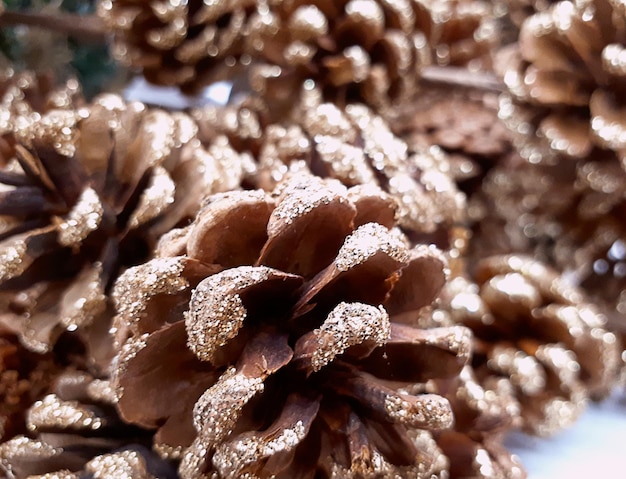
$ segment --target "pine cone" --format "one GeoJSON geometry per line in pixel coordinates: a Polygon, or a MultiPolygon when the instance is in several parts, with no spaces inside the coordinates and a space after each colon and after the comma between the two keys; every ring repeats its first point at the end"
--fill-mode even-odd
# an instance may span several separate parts
{"type": "Polygon", "coordinates": [[[447,464],[427,430],[449,428],[453,421],[448,401],[438,395],[400,393],[398,388],[434,378],[449,378],[459,373],[469,356],[467,329],[458,327],[424,330],[415,326],[419,310],[431,302],[445,280],[445,263],[440,252],[423,245],[410,249],[395,226],[393,201],[373,186],[346,188],[337,181],[295,174],[270,195],[260,190],[210,196],[192,226],[161,238],[158,258],[124,272],[113,290],[119,313],[113,326],[119,344],[130,336],[121,349],[114,375],[119,410],[125,421],[158,429],[155,438],[157,449],[169,456],[182,456],[181,478],[222,477],[308,476],[325,477],[440,477],[447,464]]]}
{"type": "Polygon", "coordinates": [[[509,381],[520,403],[524,430],[535,434],[549,435],[573,423],[585,407],[588,397],[595,399],[603,398],[609,393],[619,374],[621,346],[615,335],[605,330],[606,317],[585,300],[580,290],[570,286],[553,270],[541,263],[523,256],[494,256],[478,262],[475,275],[476,283],[459,276],[447,284],[442,295],[442,309],[449,314],[455,324],[462,324],[471,328],[475,337],[473,365],[481,383],[502,378],[509,381]]]}
{"type": "Polygon", "coordinates": [[[252,16],[266,3],[255,0],[244,0],[204,2],[200,0],[191,0],[183,2],[171,0],[162,1],[126,0],[99,0],[98,13],[104,22],[115,34],[112,47],[112,55],[126,65],[140,68],[148,81],[156,84],[181,87],[182,91],[193,92],[225,76],[234,76],[234,68],[244,53],[244,35],[252,16]]]}
{"type": "MultiPolygon", "coordinates": [[[[449,175],[449,166],[444,155],[432,149],[410,150],[405,143],[392,133],[384,119],[362,104],[351,104],[344,108],[322,101],[318,91],[307,91],[301,97],[302,102],[287,117],[276,120],[266,104],[241,105],[222,108],[204,108],[193,113],[200,128],[199,137],[206,143],[215,143],[215,133],[224,134],[234,149],[252,155],[257,166],[256,177],[250,179],[253,187],[263,188],[269,191],[292,170],[308,170],[318,176],[338,179],[347,187],[374,184],[383,189],[398,205],[398,224],[409,234],[423,239],[424,235],[437,236],[436,232],[442,231],[445,236],[449,228],[463,219],[466,196],[459,192],[449,175]]],[[[439,244],[443,249],[448,245],[439,244]]]]}
{"type": "Polygon", "coordinates": [[[247,40],[251,46],[253,63],[250,82],[252,89],[263,96],[289,104],[295,101],[293,93],[298,91],[305,80],[311,80],[322,90],[325,99],[344,105],[350,102],[361,101],[382,112],[401,104],[416,94],[420,68],[433,63],[443,65],[466,65],[470,63],[477,67],[484,62],[495,39],[495,29],[489,3],[469,0],[419,0],[395,2],[372,0],[343,0],[339,2],[314,1],[270,3],[269,13],[256,23],[247,40]]]}
{"type": "MultiPolygon", "coordinates": [[[[104,460],[97,457],[103,454],[113,454],[121,448],[136,450],[121,453],[120,457],[130,461],[128,467],[135,464],[137,474],[146,466],[142,455],[148,458],[150,454],[145,446],[150,444],[151,435],[148,431],[125,424],[118,417],[114,407],[115,395],[108,382],[78,371],[66,371],[57,380],[50,392],[32,405],[27,414],[29,436],[19,436],[0,445],[0,466],[12,477],[23,478],[41,474],[51,478],[54,472],[68,478],[76,478],[80,469],[94,473],[104,460]]],[[[110,457],[109,462],[116,462],[110,457]]],[[[122,477],[114,475],[105,477],[122,477]]],[[[145,475],[146,479],[153,477],[145,475]]]]}
{"type": "Polygon", "coordinates": [[[503,50],[498,65],[504,80],[515,100],[505,99],[501,108],[501,115],[519,136],[520,150],[523,156],[533,163],[544,161],[557,162],[560,156],[576,159],[596,158],[605,161],[621,161],[626,169],[626,64],[623,59],[626,55],[626,4],[621,0],[582,0],[574,3],[567,1],[557,3],[545,12],[534,15],[525,22],[520,33],[519,43],[503,50]]]}
{"type": "Polygon", "coordinates": [[[0,329],[0,440],[6,440],[18,434],[26,433],[25,411],[38,397],[48,389],[53,380],[59,373],[61,366],[52,354],[38,355],[27,350],[19,344],[17,337],[4,329],[0,329]]]}
{"type": "Polygon", "coordinates": [[[0,212],[3,216],[2,244],[0,248],[0,302],[3,306],[0,321],[19,333],[22,341],[29,349],[40,352],[49,350],[62,330],[78,330],[87,344],[99,348],[89,351],[98,359],[103,359],[108,350],[105,346],[112,309],[107,297],[110,286],[124,267],[145,260],[161,234],[194,215],[202,195],[213,188],[234,186],[214,178],[228,166],[232,166],[230,174],[235,174],[237,165],[230,158],[221,162],[198,148],[195,124],[188,115],[148,109],[141,103],[125,103],[120,97],[105,94],[86,107],[76,110],[53,110],[38,119],[18,118],[23,124],[15,133],[19,143],[16,147],[17,156],[2,173],[0,179],[6,186],[0,197],[0,212]]]}
{"type": "Polygon", "coordinates": [[[58,83],[51,74],[36,74],[32,72],[16,72],[12,67],[0,71],[0,166],[4,166],[15,154],[14,149],[15,142],[11,134],[15,127],[14,123],[18,117],[32,117],[32,115],[44,113],[51,109],[64,109],[75,108],[83,103],[79,82],[74,79],[69,79],[63,84],[58,83]]]}
{"type": "Polygon", "coordinates": [[[483,477],[493,479],[524,479],[526,474],[517,457],[510,452],[502,445],[505,435],[513,428],[519,426],[520,414],[520,406],[515,397],[510,383],[503,379],[489,378],[481,384],[476,378],[472,368],[468,364],[455,379],[435,381],[429,392],[438,393],[449,399],[455,416],[454,429],[437,432],[435,436],[436,442],[450,461],[450,479],[477,478],[483,477]]]}

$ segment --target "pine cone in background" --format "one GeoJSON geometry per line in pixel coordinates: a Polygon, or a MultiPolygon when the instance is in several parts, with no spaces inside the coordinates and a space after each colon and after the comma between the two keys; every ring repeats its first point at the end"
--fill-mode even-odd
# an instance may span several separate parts
{"type": "MultiPolygon", "coordinates": [[[[260,9],[266,8],[264,1],[250,0],[220,1],[206,2],[199,0],[178,1],[174,0],[159,1],[154,0],[99,0],[97,13],[114,35],[111,54],[123,64],[141,69],[147,80],[158,85],[178,86],[187,93],[193,93],[219,79],[233,76],[244,52],[244,35],[254,14],[260,9]]],[[[248,63],[244,57],[243,63],[248,63]]]]}
{"type": "Polygon", "coordinates": [[[571,272],[578,283],[591,293],[593,299],[607,303],[613,310],[610,317],[622,334],[626,333],[623,317],[626,312],[626,265],[622,245],[626,243],[625,215],[626,152],[626,4],[621,0],[584,0],[577,2],[560,2],[526,20],[521,30],[519,42],[504,49],[499,55],[498,67],[512,96],[502,98],[500,115],[515,134],[515,143],[528,165],[515,160],[514,164],[504,165],[488,179],[484,187],[488,204],[497,205],[500,218],[487,218],[493,225],[483,225],[484,230],[504,229],[514,246],[513,252],[523,243],[540,258],[571,272]]]}
{"type": "Polygon", "coordinates": [[[455,418],[454,429],[436,432],[435,438],[438,445],[449,459],[450,465],[450,479],[478,478],[482,477],[496,479],[522,479],[526,477],[526,473],[518,458],[502,445],[506,434],[520,425],[520,407],[510,383],[504,379],[488,378],[481,384],[477,381],[472,367],[467,365],[459,376],[453,379],[433,381],[429,392],[438,393],[449,399],[455,418]]]}
{"type": "Polygon", "coordinates": [[[0,440],[4,441],[18,434],[26,433],[25,412],[36,399],[47,390],[49,386],[61,370],[62,365],[57,362],[53,354],[39,355],[26,350],[19,342],[15,335],[3,329],[0,329],[0,440]]]}
{"type": "Polygon", "coordinates": [[[15,142],[12,134],[15,119],[21,116],[30,117],[37,114],[41,114],[51,109],[63,109],[76,108],[83,104],[83,100],[79,83],[74,79],[70,79],[63,83],[55,81],[52,74],[37,74],[28,71],[17,72],[12,68],[7,68],[0,71],[0,166],[4,166],[15,154],[14,149],[15,142]]]}
{"type": "Polygon", "coordinates": [[[479,382],[484,385],[495,380],[508,380],[520,404],[524,431],[539,435],[550,435],[573,423],[585,407],[588,398],[601,399],[609,393],[619,375],[621,345],[614,334],[606,331],[606,317],[594,306],[586,301],[580,289],[571,286],[551,268],[527,257],[510,255],[485,258],[477,263],[474,280],[459,277],[452,279],[443,289],[441,311],[456,324],[462,324],[472,329],[475,337],[473,363],[479,382]]]}
{"type": "Polygon", "coordinates": [[[341,106],[354,101],[364,102],[379,112],[393,114],[393,108],[402,104],[416,94],[420,68],[431,64],[446,65],[471,65],[477,68],[489,61],[489,51],[496,39],[496,30],[489,2],[457,0],[418,0],[394,2],[371,0],[352,0],[336,2],[313,1],[305,2],[272,2],[265,20],[256,22],[248,40],[252,47],[251,88],[264,97],[279,100],[288,104],[295,102],[293,93],[298,91],[305,80],[311,80],[322,90],[325,100],[334,102],[341,106]]]}
{"type": "Polygon", "coordinates": [[[468,359],[470,338],[465,327],[422,329],[416,326],[421,308],[430,304],[446,279],[444,256],[431,246],[407,247],[407,240],[395,227],[395,204],[374,186],[347,188],[335,180],[294,173],[270,195],[260,190],[211,195],[191,226],[162,237],[158,258],[126,271],[116,283],[114,293],[119,313],[113,326],[119,343],[124,341],[114,375],[120,414],[128,422],[159,429],[155,437],[156,448],[166,455],[182,457],[181,478],[262,476],[289,477],[371,477],[376,476],[443,477],[447,464],[428,431],[451,427],[453,418],[448,401],[439,395],[401,393],[399,388],[437,378],[450,378],[458,374],[468,359]]]}
{"type": "Polygon", "coordinates": [[[153,478],[148,475],[139,475],[146,467],[146,459],[153,465],[159,467],[164,474],[155,477],[176,477],[172,465],[155,457],[149,450],[151,436],[150,432],[121,422],[115,410],[115,395],[108,381],[97,379],[84,372],[66,370],[57,380],[50,392],[32,405],[27,414],[29,435],[19,436],[0,445],[0,468],[16,479],[29,477],[57,473],[60,477],[77,478],[80,471],[91,472],[94,477],[110,478],[114,477],[153,478]],[[108,470],[104,467],[106,462],[121,468],[125,463],[135,475],[124,476],[113,474],[114,470],[109,470],[109,476],[99,476],[108,470]],[[104,454],[108,459],[98,457],[104,454]]]}
{"type": "Polygon", "coordinates": [[[237,170],[236,158],[216,159],[200,149],[193,120],[185,114],[151,110],[139,103],[125,103],[120,97],[108,94],[77,110],[52,110],[39,118],[16,117],[17,156],[2,173],[0,179],[5,186],[0,198],[0,210],[6,223],[2,233],[0,276],[1,322],[18,333],[22,342],[32,351],[47,352],[63,330],[76,331],[86,341],[93,359],[103,360],[108,353],[106,342],[112,307],[107,298],[108,290],[122,268],[146,260],[160,235],[195,214],[203,193],[236,187],[229,180],[218,176],[226,170],[233,176],[237,170]]]}
{"type": "Polygon", "coordinates": [[[292,109],[291,116],[276,120],[269,104],[237,105],[221,108],[205,108],[192,113],[199,126],[199,136],[205,144],[216,143],[215,134],[224,134],[232,147],[253,157],[257,166],[256,176],[250,179],[252,186],[270,191],[292,170],[308,170],[318,176],[336,178],[348,187],[362,185],[364,192],[371,185],[384,190],[398,205],[398,223],[415,241],[430,237],[442,248],[447,249],[447,237],[450,227],[463,221],[465,196],[459,191],[449,175],[450,168],[444,155],[430,149],[410,150],[405,143],[393,134],[384,119],[362,104],[351,104],[343,108],[322,101],[319,91],[311,90],[300,95],[301,103],[292,109]]]}
{"type": "Polygon", "coordinates": [[[545,11],[551,6],[560,0],[496,0],[494,3],[494,8],[500,24],[500,30],[501,34],[500,43],[503,45],[517,41],[520,29],[525,20],[536,13],[545,11]]]}

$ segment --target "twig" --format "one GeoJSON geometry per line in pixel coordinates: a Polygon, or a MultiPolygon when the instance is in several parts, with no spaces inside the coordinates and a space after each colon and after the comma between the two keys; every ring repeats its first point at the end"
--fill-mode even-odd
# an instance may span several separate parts
{"type": "Polygon", "coordinates": [[[443,84],[456,87],[462,87],[489,91],[500,92],[506,89],[503,83],[492,73],[480,71],[474,72],[464,68],[454,67],[448,67],[430,66],[422,69],[421,74],[422,80],[429,83],[443,84]]]}
{"type": "Polygon", "coordinates": [[[32,11],[18,11],[6,10],[0,14],[0,27],[23,25],[31,26],[62,33],[79,40],[97,43],[105,43],[107,32],[99,18],[94,15],[80,15],[69,13],[60,13],[51,14],[32,11]]]}

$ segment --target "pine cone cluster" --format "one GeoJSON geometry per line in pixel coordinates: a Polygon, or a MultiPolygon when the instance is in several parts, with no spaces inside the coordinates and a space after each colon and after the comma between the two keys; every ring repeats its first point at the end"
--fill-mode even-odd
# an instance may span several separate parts
{"type": "Polygon", "coordinates": [[[456,375],[468,360],[470,337],[464,327],[421,329],[416,326],[419,309],[430,304],[445,281],[445,260],[432,246],[408,247],[406,238],[394,227],[393,204],[386,196],[363,195],[361,187],[347,188],[336,181],[295,174],[270,194],[259,190],[211,196],[192,225],[172,237],[164,237],[164,256],[128,270],[119,278],[114,292],[119,312],[115,324],[119,343],[126,339],[113,376],[121,415],[128,422],[159,429],[155,437],[157,448],[165,454],[182,456],[181,477],[297,477],[317,474],[321,477],[439,477],[447,463],[428,431],[449,428],[454,418],[448,401],[439,395],[402,392],[401,387],[456,375]]]}
{"type": "Polygon", "coordinates": [[[99,5],[100,16],[116,34],[113,52],[121,60],[141,69],[148,80],[160,84],[180,86],[184,91],[193,92],[217,79],[232,77],[239,71],[248,69],[251,88],[266,98],[287,103],[294,101],[293,96],[307,79],[314,81],[328,99],[346,102],[358,100],[380,108],[398,103],[415,93],[420,68],[431,63],[461,65],[473,62],[477,66],[489,58],[489,52],[497,37],[489,3],[473,0],[416,0],[393,2],[374,0],[311,1],[307,2],[245,0],[233,2],[138,2],[134,0],[102,0],[99,5]]]}
{"type": "Polygon", "coordinates": [[[571,286],[551,268],[535,260],[523,256],[506,255],[484,258],[477,263],[474,278],[470,279],[459,276],[446,285],[442,294],[442,312],[455,324],[461,324],[470,328],[475,336],[472,363],[480,383],[490,385],[502,378],[510,383],[510,389],[519,402],[524,429],[535,434],[550,435],[572,424],[584,409],[588,398],[599,399],[608,395],[619,374],[621,345],[614,334],[606,330],[606,317],[592,304],[587,302],[581,290],[571,286]]]}

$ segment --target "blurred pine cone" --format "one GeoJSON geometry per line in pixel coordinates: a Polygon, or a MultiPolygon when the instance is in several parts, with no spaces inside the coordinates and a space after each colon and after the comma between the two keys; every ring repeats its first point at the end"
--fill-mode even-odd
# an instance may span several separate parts
{"type": "Polygon", "coordinates": [[[306,91],[300,96],[301,102],[284,118],[276,118],[271,104],[253,102],[221,108],[205,108],[192,113],[199,126],[199,137],[207,144],[216,144],[216,134],[225,135],[234,150],[250,154],[256,162],[256,177],[250,178],[251,186],[271,191],[290,171],[307,170],[318,176],[338,179],[347,187],[363,185],[363,191],[372,185],[384,190],[398,205],[398,223],[408,235],[420,239],[428,235],[444,249],[447,245],[438,243],[438,232],[445,236],[452,225],[462,222],[464,215],[465,197],[457,188],[450,176],[450,167],[443,153],[425,147],[415,151],[391,132],[386,121],[363,104],[351,104],[343,108],[322,101],[318,90],[306,91]]]}
{"type": "Polygon", "coordinates": [[[557,161],[559,157],[575,159],[596,158],[603,161],[620,161],[626,170],[626,48],[626,3],[622,0],[582,0],[575,2],[565,1],[554,4],[551,8],[527,19],[521,29],[519,42],[504,49],[500,54],[497,66],[514,100],[504,99],[500,114],[517,134],[522,155],[534,164],[543,161],[557,161]]]}
{"type": "Polygon", "coordinates": [[[41,352],[49,350],[62,330],[77,330],[86,342],[94,359],[104,359],[108,353],[106,341],[112,308],[107,298],[108,290],[122,268],[145,260],[161,234],[194,215],[203,193],[236,187],[219,175],[228,167],[230,176],[237,172],[236,158],[216,159],[197,147],[195,123],[188,115],[148,109],[141,103],[126,103],[117,95],[103,95],[86,107],[75,110],[52,110],[40,117],[19,117],[15,119],[16,156],[1,173],[0,211],[2,220],[0,255],[0,321],[18,333],[23,343],[31,350],[41,352]]]}
{"type": "Polygon", "coordinates": [[[445,260],[433,247],[421,245],[411,249],[395,226],[393,202],[384,193],[356,186],[348,189],[336,180],[316,178],[307,174],[293,174],[270,195],[260,190],[211,195],[191,226],[162,237],[158,258],[126,271],[116,283],[114,294],[119,312],[114,329],[118,342],[124,341],[114,375],[120,414],[128,422],[159,429],[155,436],[156,448],[166,455],[183,458],[179,471],[182,478],[264,476],[283,477],[443,477],[447,464],[428,431],[451,427],[453,418],[448,401],[437,394],[404,394],[399,388],[437,378],[455,377],[468,359],[470,338],[463,327],[424,329],[415,326],[422,308],[430,304],[445,281],[445,260]]]}
{"type": "Polygon", "coordinates": [[[585,407],[588,397],[599,399],[607,395],[618,378],[621,346],[615,335],[605,330],[606,318],[592,305],[586,302],[580,290],[570,286],[553,270],[541,263],[523,256],[493,256],[479,261],[476,268],[475,283],[462,277],[455,278],[447,284],[442,295],[442,310],[453,320],[453,324],[462,324],[472,329],[475,337],[473,363],[479,381],[483,384],[499,379],[508,380],[519,401],[524,430],[535,434],[549,435],[572,424],[585,407]]]}
{"type": "Polygon", "coordinates": [[[14,122],[16,118],[23,116],[30,117],[35,114],[42,114],[51,109],[61,109],[76,108],[83,104],[83,100],[79,83],[74,79],[70,79],[63,83],[57,82],[52,74],[36,73],[28,71],[17,72],[12,68],[7,68],[0,71],[0,166],[4,166],[15,154],[14,150],[15,140],[11,134],[15,126],[14,122]]]}
{"type": "Polygon", "coordinates": [[[39,355],[26,350],[19,342],[16,336],[0,327],[0,440],[4,441],[18,434],[26,433],[25,420],[25,412],[32,403],[46,391],[61,369],[61,365],[57,364],[53,354],[39,355]]]}
{"type": "Polygon", "coordinates": [[[454,429],[441,431],[435,434],[436,442],[449,459],[450,465],[450,479],[478,478],[483,477],[493,479],[524,479],[526,474],[518,458],[502,445],[507,432],[520,425],[520,407],[511,385],[507,380],[493,377],[485,379],[482,384],[476,378],[472,367],[467,365],[459,376],[452,379],[434,381],[428,392],[438,393],[449,399],[455,418],[454,429]]]}
{"type": "Polygon", "coordinates": [[[123,423],[114,411],[115,395],[107,380],[99,380],[83,372],[75,371],[66,371],[58,378],[54,387],[40,400],[34,403],[28,412],[28,436],[22,435],[0,444],[0,466],[11,478],[22,479],[27,477],[40,479],[58,477],[66,479],[76,479],[86,473],[95,478],[129,477],[146,479],[161,478],[176,478],[175,471],[171,464],[156,457],[149,449],[151,435],[148,431],[123,423]]]}
{"type": "Polygon", "coordinates": [[[251,46],[253,63],[250,82],[252,89],[263,96],[293,104],[294,97],[305,80],[312,80],[322,91],[325,99],[342,105],[359,100],[381,112],[399,105],[416,94],[420,68],[431,64],[446,65],[471,65],[477,68],[489,61],[489,51],[497,38],[490,3],[472,0],[417,0],[394,2],[371,0],[343,0],[339,2],[310,1],[306,2],[270,2],[269,13],[256,22],[247,40],[251,46]]]}
{"type": "Polygon", "coordinates": [[[113,56],[126,65],[140,68],[148,81],[156,84],[181,87],[182,91],[193,92],[225,76],[231,76],[244,51],[244,35],[252,16],[260,9],[267,8],[265,2],[254,0],[220,1],[204,2],[200,0],[179,1],[171,0],[162,1],[126,0],[99,0],[98,13],[106,25],[114,34],[112,49],[113,56]]]}

